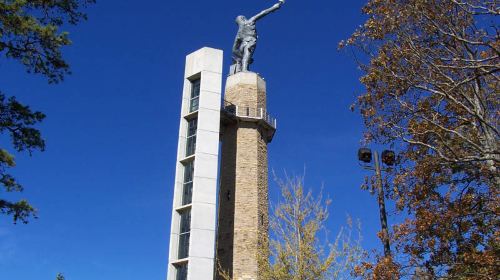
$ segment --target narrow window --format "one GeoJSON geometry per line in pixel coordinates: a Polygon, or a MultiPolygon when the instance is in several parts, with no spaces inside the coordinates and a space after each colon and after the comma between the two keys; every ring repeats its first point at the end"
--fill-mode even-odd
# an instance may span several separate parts
{"type": "Polygon", "coordinates": [[[190,227],[190,221],[191,219],[190,210],[186,210],[181,213],[180,231],[179,238],[179,243],[178,258],[181,259],[187,258],[189,254],[189,249],[190,227]]]}
{"type": "Polygon", "coordinates": [[[176,266],[176,280],[185,280],[187,279],[187,275],[188,265],[187,263],[183,263],[176,266]]]}
{"type": "Polygon", "coordinates": [[[188,122],[187,147],[186,145],[186,156],[189,156],[194,154],[195,153],[196,145],[196,139],[197,123],[197,119],[193,119],[188,122]]]}
{"type": "Polygon", "coordinates": [[[200,85],[200,79],[198,79],[191,82],[191,87],[190,106],[190,112],[193,112],[198,110],[199,106],[200,85]]]}
{"type": "Polygon", "coordinates": [[[184,167],[184,173],[183,192],[182,205],[186,205],[191,203],[192,201],[193,180],[194,174],[194,161],[189,161],[184,167]]]}

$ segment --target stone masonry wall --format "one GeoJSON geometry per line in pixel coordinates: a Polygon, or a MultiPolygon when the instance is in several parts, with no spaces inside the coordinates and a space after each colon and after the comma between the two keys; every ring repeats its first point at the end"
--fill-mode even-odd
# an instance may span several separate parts
{"type": "MultiPolygon", "coordinates": [[[[219,197],[219,222],[217,242],[217,259],[223,270],[228,272],[234,280],[259,280],[257,254],[263,234],[267,234],[268,228],[268,180],[267,145],[260,123],[252,121],[244,121],[240,119],[237,123],[225,125],[222,141],[221,183],[219,197]]],[[[239,73],[229,77],[226,86],[225,99],[230,102],[240,107],[262,108],[266,110],[266,90],[264,80],[254,73],[239,73]]]]}
{"type": "Polygon", "coordinates": [[[224,127],[222,139],[221,158],[220,185],[219,190],[219,200],[218,221],[217,242],[216,259],[215,268],[217,280],[221,279],[217,272],[220,268],[232,275],[233,250],[234,234],[234,206],[236,162],[236,142],[237,125],[233,124],[229,124],[224,127]]]}

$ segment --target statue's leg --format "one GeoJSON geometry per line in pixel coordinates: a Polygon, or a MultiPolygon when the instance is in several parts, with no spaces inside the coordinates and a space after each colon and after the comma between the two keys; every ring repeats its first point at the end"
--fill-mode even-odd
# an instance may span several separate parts
{"type": "Polygon", "coordinates": [[[235,72],[239,72],[240,70],[241,61],[238,57],[234,56],[233,57],[232,64],[233,64],[235,68],[235,72]]]}
{"type": "Polygon", "coordinates": [[[232,52],[233,54],[233,62],[235,69],[235,73],[240,72],[241,72],[242,68],[243,50],[243,42],[241,38],[237,37],[234,44],[232,52]]]}
{"type": "Polygon", "coordinates": [[[256,47],[256,39],[254,38],[249,38],[245,43],[244,55],[242,60],[243,66],[243,71],[249,71],[249,66],[253,61],[252,57],[256,47]]]}
{"type": "Polygon", "coordinates": [[[244,52],[243,58],[242,61],[242,71],[247,72],[248,72],[249,60],[250,62],[251,57],[251,53],[248,47],[245,47],[244,52]]]}

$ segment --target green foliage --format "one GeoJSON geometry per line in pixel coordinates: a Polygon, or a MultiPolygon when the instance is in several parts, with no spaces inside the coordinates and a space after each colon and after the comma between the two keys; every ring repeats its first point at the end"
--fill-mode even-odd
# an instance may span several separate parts
{"type": "MultiPolygon", "coordinates": [[[[45,146],[44,140],[41,137],[40,131],[32,126],[43,120],[45,115],[39,112],[34,112],[27,106],[22,105],[13,97],[6,99],[4,95],[0,93],[0,134],[9,134],[14,149],[19,152],[26,151],[30,153],[34,150],[43,150],[45,146]]],[[[23,189],[22,185],[17,182],[13,176],[7,173],[7,170],[15,166],[15,160],[14,156],[4,149],[0,149],[0,182],[6,192],[21,192],[23,189]]],[[[26,223],[29,217],[35,214],[35,210],[25,199],[18,202],[9,202],[0,198],[0,213],[13,215],[14,222],[21,221],[26,223]]]]}
{"type": "MultiPolygon", "coordinates": [[[[0,0],[0,58],[15,60],[24,65],[28,73],[40,74],[46,77],[49,83],[57,83],[63,80],[64,76],[70,73],[68,64],[62,56],[62,48],[71,44],[68,33],[59,29],[66,24],[74,25],[87,18],[81,9],[96,1],[94,0],[0,0]]],[[[10,138],[13,150],[17,152],[26,152],[30,154],[35,150],[43,151],[46,146],[39,130],[34,127],[46,117],[43,113],[35,111],[20,103],[13,97],[8,98],[0,91],[0,135],[5,135],[10,138]]],[[[23,188],[7,170],[15,166],[15,157],[5,149],[0,148],[0,185],[5,192],[21,192],[23,188]]],[[[35,215],[35,210],[25,199],[18,202],[11,202],[0,198],[0,213],[13,216],[14,222],[21,221],[26,224],[29,218],[35,215]]]]}
{"type": "MultiPolygon", "coordinates": [[[[34,149],[44,150],[45,144],[41,137],[40,132],[32,126],[42,121],[46,116],[40,112],[34,112],[27,106],[21,104],[13,97],[6,99],[4,95],[0,93],[0,133],[9,133],[13,146],[18,152],[25,151],[31,152],[34,149]]],[[[10,162],[9,166],[13,166],[14,164],[12,156],[8,156],[6,151],[2,150],[3,151],[0,158],[4,158],[10,162]]]]}
{"type": "Polygon", "coordinates": [[[76,24],[81,20],[87,18],[80,10],[81,7],[96,1],[94,0],[0,0],[0,55],[9,58],[17,60],[23,64],[29,73],[38,73],[46,76],[51,83],[59,82],[63,79],[64,75],[69,73],[69,66],[62,56],[61,48],[71,44],[68,33],[58,30],[64,23],[76,24]]]}
{"type": "Polygon", "coordinates": [[[9,215],[13,215],[14,223],[20,220],[24,223],[27,223],[29,218],[36,214],[36,210],[25,200],[21,200],[17,202],[11,202],[1,199],[0,200],[0,213],[9,215]]]}

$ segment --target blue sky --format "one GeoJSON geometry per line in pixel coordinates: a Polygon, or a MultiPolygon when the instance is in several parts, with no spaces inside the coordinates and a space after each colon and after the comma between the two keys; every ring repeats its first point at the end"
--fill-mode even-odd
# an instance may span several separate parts
{"type": "MultiPolygon", "coordinates": [[[[40,218],[27,225],[13,225],[8,217],[0,217],[0,279],[32,280],[55,279],[56,272],[63,272],[68,280],[141,279],[164,279],[166,275],[168,244],[180,104],[185,55],[205,45],[225,50],[224,73],[228,71],[231,47],[237,28],[233,19],[240,14],[250,16],[275,3],[270,0],[226,0],[220,1],[182,0],[100,1],[88,10],[89,21],[69,29],[74,45],[65,49],[65,56],[72,66],[73,73],[60,85],[48,85],[44,78],[26,74],[19,64],[3,60],[0,65],[1,90],[8,95],[16,95],[19,100],[49,115],[40,127],[47,142],[47,152],[17,156],[18,166],[12,171],[26,187],[25,193],[6,195],[10,199],[27,198],[38,208],[40,218]]],[[[360,116],[348,109],[362,89],[358,81],[360,74],[349,52],[337,52],[337,42],[348,37],[364,19],[360,11],[364,1],[301,1],[289,0],[281,10],[258,23],[259,43],[252,68],[268,81],[268,109],[278,120],[278,132],[269,147],[269,167],[278,173],[301,174],[306,170],[306,185],[317,192],[322,188],[333,200],[328,226],[334,234],[345,221],[346,213],[361,220],[363,225],[364,247],[369,249],[382,247],[374,234],[379,230],[377,199],[359,188],[366,173],[359,168],[355,155],[363,132],[360,116]]],[[[271,182],[272,201],[276,200],[276,185],[271,182]]],[[[0,143],[5,148],[8,140],[2,136],[0,143]]]]}

